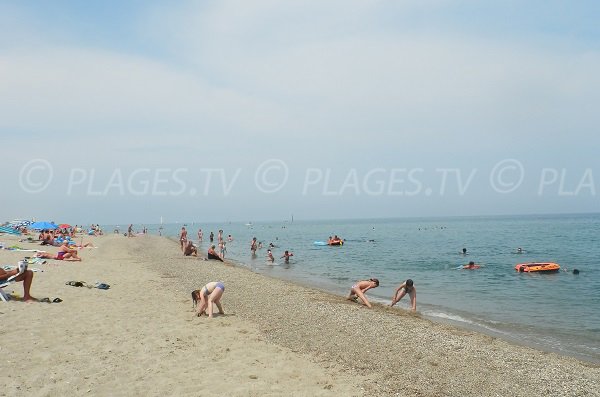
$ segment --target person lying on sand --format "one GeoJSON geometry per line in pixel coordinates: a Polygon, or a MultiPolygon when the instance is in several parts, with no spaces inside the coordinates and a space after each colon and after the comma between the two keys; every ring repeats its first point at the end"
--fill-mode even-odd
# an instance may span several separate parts
{"type": "Polygon", "coordinates": [[[69,261],[80,261],[83,259],[80,257],[78,257],[76,253],[74,254],[67,252],[60,251],[56,255],[47,252],[41,251],[36,254],[37,258],[51,259],[69,261]]]}
{"type": "Polygon", "coordinates": [[[354,284],[351,288],[350,293],[347,299],[350,300],[356,300],[357,298],[361,300],[363,304],[370,308],[373,307],[372,306],[364,294],[370,289],[375,288],[379,286],[379,280],[373,277],[372,279],[360,281],[354,284]]]}

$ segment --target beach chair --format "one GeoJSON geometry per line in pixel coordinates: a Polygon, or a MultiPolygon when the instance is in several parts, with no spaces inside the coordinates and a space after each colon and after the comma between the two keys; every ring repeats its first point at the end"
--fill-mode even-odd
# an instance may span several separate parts
{"type": "Polygon", "coordinates": [[[0,300],[4,302],[6,302],[10,299],[8,295],[6,293],[3,288],[13,283],[15,278],[24,273],[27,269],[28,265],[26,261],[19,261],[18,266],[18,273],[9,277],[6,280],[0,281],[0,300]]]}

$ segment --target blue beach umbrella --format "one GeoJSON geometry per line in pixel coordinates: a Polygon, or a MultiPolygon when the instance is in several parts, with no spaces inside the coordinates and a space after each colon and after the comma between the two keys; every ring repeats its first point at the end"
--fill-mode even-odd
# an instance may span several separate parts
{"type": "Polygon", "coordinates": [[[43,221],[41,222],[36,222],[29,225],[30,228],[33,229],[37,230],[48,229],[56,229],[59,227],[55,224],[50,222],[43,221]]]}

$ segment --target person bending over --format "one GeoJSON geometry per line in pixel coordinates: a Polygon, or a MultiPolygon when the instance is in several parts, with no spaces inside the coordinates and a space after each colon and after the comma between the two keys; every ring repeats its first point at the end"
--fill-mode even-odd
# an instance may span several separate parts
{"type": "Polygon", "coordinates": [[[399,301],[407,294],[409,295],[411,301],[411,305],[412,311],[416,311],[416,287],[414,287],[413,279],[408,279],[399,286],[396,290],[391,302],[390,307],[392,307],[399,301]]]}
{"type": "Polygon", "coordinates": [[[224,312],[220,301],[225,289],[223,282],[219,281],[214,282],[209,282],[199,290],[195,291],[196,293],[196,299],[200,299],[200,304],[197,309],[197,316],[201,316],[202,314],[206,314],[206,310],[208,310],[208,317],[211,318],[213,317],[213,303],[217,305],[220,314],[224,314],[224,312]]]}
{"type": "Polygon", "coordinates": [[[363,280],[356,283],[351,287],[350,293],[347,299],[350,300],[354,300],[358,297],[362,302],[365,305],[371,309],[372,306],[366,297],[365,293],[370,289],[375,288],[379,286],[379,279],[374,278],[367,280],[363,280]]]}

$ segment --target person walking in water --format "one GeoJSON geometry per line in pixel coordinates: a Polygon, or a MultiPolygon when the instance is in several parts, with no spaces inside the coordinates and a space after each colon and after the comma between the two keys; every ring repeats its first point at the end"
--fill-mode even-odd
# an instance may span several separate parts
{"type": "Polygon", "coordinates": [[[392,307],[398,302],[407,294],[409,295],[411,302],[411,307],[412,311],[416,311],[416,287],[414,287],[413,279],[408,279],[400,285],[396,290],[391,302],[390,307],[392,307]]]}
{"type": "Polygon", "coordinates": [[[350,293],[347,299],[355,301],[357,298],[361,300],[363,304],[372,309],[372,306],[366,297],[365,293],[369,290],[373,288],[377,288],[379,285],[379,279],[374,278],[367,280],[363,280],[356,283],[351,287],[350,293]]]}
{"type": "Polygon", "coordinates": [[[292,257],[293,255],[293,253],[290,253],[287,249],[282,256],[281,255],[280,259],[284,259],[285,264],[286,263],[289,263],[291,255],[292,257]]]}

